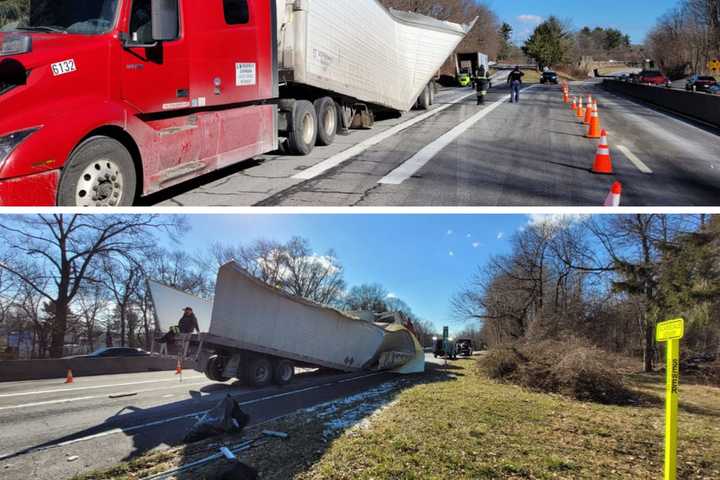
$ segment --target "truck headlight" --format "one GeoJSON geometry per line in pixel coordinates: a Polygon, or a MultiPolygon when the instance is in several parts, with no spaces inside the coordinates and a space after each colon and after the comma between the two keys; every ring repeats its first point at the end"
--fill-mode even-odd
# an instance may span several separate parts
{"type": "Polygon", "coordinates": [[[32,128],[9,134],[0,138],[0,167],[3,163],[15,149],[19,144],[40,128],[32,128]]]}

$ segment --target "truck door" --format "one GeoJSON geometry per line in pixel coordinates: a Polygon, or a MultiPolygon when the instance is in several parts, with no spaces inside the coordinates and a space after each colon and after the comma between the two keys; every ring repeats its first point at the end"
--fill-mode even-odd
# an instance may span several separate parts
{"type": "Polygon", "coordinates": [[[145,114],[170,111],[190,107],[189,90],[189,72],[188,43],[184,33],[182,18],[184,12],[181,11],[180,34],[176,40],[162,42],[154,46],[141,46],[153,44],[151,25],[151,0],[132,0],[127,17],[129,37],[132,43],[123,50],[121,62],[123,99],[145,114]],[[137,47],[131,45],[136,42],[137,47]]]}

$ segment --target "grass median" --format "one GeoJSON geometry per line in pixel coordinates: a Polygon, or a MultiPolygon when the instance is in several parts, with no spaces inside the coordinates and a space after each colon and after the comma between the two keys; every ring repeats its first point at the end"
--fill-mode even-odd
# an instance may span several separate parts
{"type": "MultiPolygon", "coordinates": [[[[335,480],[406,479],[596,479],[655,479],[662,477],[663,419],[663,388],[661,375],[632,375],[625,378],[630,389],[643,392],[643,397],[651,400],[642,405],[616,406],[577,401],[561,395],[535,393],[514,385],[496,383],[480,372],[474,359],[452,361],[446,370],[435,366],[425,375],[401,378],[360,395],[299,412],[260,427],[288,432],[290,438],[273,440],[244,454],[240,460],[258,469],[261,479],[335,480]]],[[[720,479],[720,388],[684,383],[681,387],[679,463],[679,479],[720,479]]],[[[193,448],[197,456],[217,449],[217,444],[237,439],[220,439],[160,454],[155,464],[147,457],[136,460],[137,469],[126,464],[110,472],[99,472],[83,477],[87,479],[134,478],[194,459],[188,450],[193,448]]],[[[217,478],[225,465],[217,463],[177,478],[217,478]]]]}

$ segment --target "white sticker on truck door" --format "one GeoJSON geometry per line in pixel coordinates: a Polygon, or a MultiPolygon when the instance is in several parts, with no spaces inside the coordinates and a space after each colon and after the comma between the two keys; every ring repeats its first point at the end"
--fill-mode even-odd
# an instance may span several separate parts
{"type": "Polygon", "coordinates": [[[250,86],[256,84],[256,63],[236,63],[236,86],[250,86]]]}
{"type": "Polygon", "coordinates": [[[50,66],[54,76],[58,76],[73,72],[77,70],[76,65],[74,59],[65,60],[57,63],[54,63],[50,66]]]}

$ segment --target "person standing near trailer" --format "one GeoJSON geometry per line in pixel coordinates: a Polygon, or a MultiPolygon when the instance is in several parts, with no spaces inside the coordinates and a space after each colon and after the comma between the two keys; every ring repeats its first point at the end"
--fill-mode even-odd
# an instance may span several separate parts
{"type": "Polygon", "coordinates": [[[197,319],[191,307],[186,307],[183,309],[184,315],[179,321],[178,327],[180,332],[180,338],[182,342],[182,359],[186,358],[191,336],[195,332],[200,333],[197,319]]]}
{"type": "Polygon", "coordinates": [[[522,84],[522,78],[524,75],[519,66],[515,66],[513,70],[508,76],[508,83],[511,87],[511,96],[510,103],[519,103],[519,96],[520,88],[522,84]]]}

